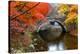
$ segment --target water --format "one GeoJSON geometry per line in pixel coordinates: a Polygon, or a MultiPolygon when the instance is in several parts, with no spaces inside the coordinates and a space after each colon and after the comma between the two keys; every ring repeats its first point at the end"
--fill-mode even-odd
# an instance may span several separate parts
{"type": "Polygon", "coordinates": [[[78,47],[78,40],[77,36],[73,36],[67,33],[64,33],[66,34],[62,36],[64,37],[58,38],[61,40],[57,41],[53,41],[52,43],[48,43],[48,51],[53,51],[63,50],[67,50],[71,49],[69,50],[73,49],[77,49],[78,47]]]}

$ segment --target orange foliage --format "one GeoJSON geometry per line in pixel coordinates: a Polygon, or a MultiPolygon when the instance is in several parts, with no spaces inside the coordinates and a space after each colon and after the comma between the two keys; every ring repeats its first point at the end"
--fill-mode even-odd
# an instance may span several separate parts
{"type": "Polygon", "coordinates": [[[48,3],[36,2],[17,2],[19,1],[15,2],[16,1],[10,3],[10,16],[13,16],[11,17],[15,19],[16,18],[24,22],[29,25],[36,24],[37,21],[42,20],[46,20],[46,18],[45,18],[49,12],[50,9],[51,11],[51,8],[49,4],[48,3]],[[30,9],[30,10],[29,11],[29,9],[30,9]]]}

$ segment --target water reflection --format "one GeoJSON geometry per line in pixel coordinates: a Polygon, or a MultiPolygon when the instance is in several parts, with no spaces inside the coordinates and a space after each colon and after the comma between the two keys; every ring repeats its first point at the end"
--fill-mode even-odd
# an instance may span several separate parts
{"type": "Polygon", "coordinates": [[[62,42],[60,42],[56,44],[48,44],[48,51],[54,51],[57,50],[55,51],[60,50],[65,50],[64,45],[64,43],[62,42]]]}
{"type": "Polygon", "coordinates": [[[78,47],[78,42],[77,44],[78,40],[77,36],[73,36],[67,33],[66,33],[61,35],[64,35],[57,40],[59,41],[53,41],[52,43],[48,43],[48,51],[51,51],[62,50],[75,49],[79,48],[78,47]]]}

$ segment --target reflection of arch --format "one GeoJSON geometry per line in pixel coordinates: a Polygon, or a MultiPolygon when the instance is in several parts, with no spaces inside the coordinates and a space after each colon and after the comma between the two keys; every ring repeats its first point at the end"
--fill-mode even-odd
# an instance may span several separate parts
{"type": "Polygon", "coordinates": [[[60,21],[55,20],[50,22],[52,24],[54,24],[56,22],[61,26],[62,30],[62,32],[66,32],[66,28],[64,26],[60,21]]]}

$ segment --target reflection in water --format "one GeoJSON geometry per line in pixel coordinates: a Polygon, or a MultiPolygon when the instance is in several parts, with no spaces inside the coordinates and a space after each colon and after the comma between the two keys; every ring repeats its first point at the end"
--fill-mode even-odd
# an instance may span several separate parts
{"type": "Polygon", "coordinates": [[[63,41],[65,45],[66,49],[77,49],[78,47],[78,36],[73,36],[67,33],[66,33],[63,39],[63,41]]]}
{"type": "Polygon", "coordinates": [[[56,41],[56,42],[54,41],[53,43],[48,43],[48,51],[56,51],[57,50],[77,49],[78,48],[77,46],[78,46],[78,43],[77,43],[79,41],[77,40],[78,39],[77,36],[76,37],[71,35],[67,33],[65,35],[63,35],[63,37],[59,38],[60,40],[59,41],[56,41]],[[54,42],[55,42],[55,43],[54,42]]]}
{"type": "Polygon", "coordinates": [[[64,47],[64,43],[62,42],[57,43],[59,44],[49,44],[48,47],[48,51],[52,51],[59,50],[64,50],[65,48],[64,47]]]}

